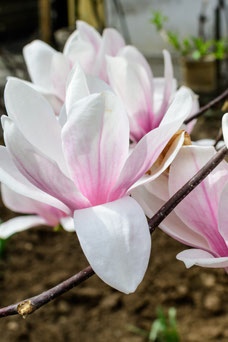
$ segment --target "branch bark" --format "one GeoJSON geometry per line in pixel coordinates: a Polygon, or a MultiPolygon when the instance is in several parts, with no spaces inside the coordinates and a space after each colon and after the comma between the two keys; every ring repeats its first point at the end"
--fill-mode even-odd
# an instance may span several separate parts
{"type": "MultiPolygon", "coordinates": [[[[24,317],[32,313],[42,306],[66,292],[70,290],[78,285],[95,274],[91,267],[89,266],[71,277],[52,288],[36,296],[27,299],[15,304],[0,309],[0,318],[12,315],[20,314],[24,317]]],[[[182,200],[214,169],[224,158],[227,152],[227,148],[225,146],[220,150],[219,150],[203,168],[199,170],[197,174],[190,179],[185,185],[168,200],[148,222],[150,230],[150,233],[153,233],[155,229],[178,204],[182,200]]]]}
{"type": "Polygon", "coordinates": [[[184,123],[187,124],[193,120],[197,118],[202,115],[205,111],[212,107],[216,104],[228,97],[228,90],[227,88],[224,92],[214,99],[204,106],[200,108],[200,110],[196,113],[190,117],[185,120],[184,123]]]}

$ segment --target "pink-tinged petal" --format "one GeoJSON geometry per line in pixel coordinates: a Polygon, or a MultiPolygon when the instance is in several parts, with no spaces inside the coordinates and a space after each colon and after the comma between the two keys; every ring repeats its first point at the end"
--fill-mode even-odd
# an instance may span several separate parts
{"type": "MultiPolygon", "coordinates": [[[[153,95],[153,99],[155,118],[156,116],[157,112],[158,113],[163,101],[164,90],[165,86],[165,79],[160,77],[154,77],[153,82],[154,86],[153,95]]],[[[172,84],[173,82],[172,89],[173,90],[172,93],[171,98],[172,100],[174,96],[176,91],[177,91],[177,80],[175,79],[173,79],[172,84]]],[[[154,127],[156,127],[160,124],[159,120],[155,120],[154,127]]]]}
{"type": "Polygon", "coordinates": [[[130,123],[131,139],[137,142],[147,133],[152,129],[153,114],[152,111],[152,103],[151,101],[152,97],[151,92],[152,92],[150,79],[144,67],[136,63],[128,62],[124,57],[107,57],[107,70],[111,86],[120,97],[124,103],[129,119],[130,123]]]}
{"type": "Polygon", "coordinates": [[[64,212],[69,215],[70,213],[70,209],[57,199],[53,197],[42,191],[29,182],[19,171],[14,164],[10,155],[5,147],[0,146],[0,161],[1,159],[0,168],[0,181],[8,186],[12,190],[22,195],[41,202],[45,203],[58,209],[64,212]]]}
{"type": "Polygon", "coordinates": [[[161,123],[160,121],[160,126],[170,123],[171,123],[176,120],[180,120],[183,123],[186,118],[187,118],[191,111],[192,105],[192,95],[189,89],[189,88],[182,86],[175,94],[175,96],[172,102],[167,111],[163,117],[161,123]]]}
{"type": "Polygon", "coordinates": [[[84,196],[90,200],[92,205],[97,205],[106,202],[107,198],[117,179],[128,154],[129,138],[129,129],[127,116],[118,97],[110,92],[103,92],[105,93],[92,95],[80,101],[71,109],[72,113],[69,118],[62,131],[64,153],[73,179],[78,188],[84,196]]]}
{"type": "Polygon", "coordinates": [[[67,216],[63,211],[41,202],[21,195],[12,190],[4,184],[2,182],[1,187],[1,192],[2,198],[4,205],[10,209],[15,212],[28,214],[28,213],[32,214],[36,214],[44,219],[46,223],[51,226],[56,226],[59,222],[60,218],[67,216]]]}
{"type": "Polygon", "coordinates": [[[184,89],[177,93],[167,112],[167,116],[166,123],[153,130],[143,137],[136,146],[133,151],[129,156],[124,166],[119,179],[113,192],[113,198],[117,198],[121,196],[149,170],[152,166],[168,142],[177,131],[188,114],[192,104],[189,92],[184,89]],[[171,121],[171,116],[174,119],[171,121]],[[175,113],[175,116],[172,114],[175,113]]]}
{"type": "Polygon", "coordinates": [[[218,214],[218,225],[219,231],[222,236],[226,242],[227,246],[228,244],[228,228],[227,230],[228,224],[228,206],[227,208],[228,200],[228,181],[223,188],[219,201],[218,214]]]}
{"type": "Polygon", "coordinates": [[[42,218],[36,215],[29,215],[27,216],[19,216],[9,220],[1,224],[0,225],[0,238],[2,239],[6,239],[12,235],[19,232],[26,230],[33,227],[43,225],[47,225],[46,221],[42,218]]]}
{"type": "Polygon", "coordinates": [[[74,224],[74,220],[73,218],[68,216],[68,217],[61,218],[60,221],[61,224],[64,229],[65,230],[69,232],[73,232],[75,231],[74,224]]]}
{"type": "Polygon", "coordinates": [[[76,23],[77,30],[79,33],[82,39],[91,43],[93,46],[96,52],[98,52],[101,44],[101,37],[99,33],[92,26],[87,23],[83,21],[78,20],[76,23]]]}
{"type": "Polygon", "coordinates": [[[164,74],[165,82],[164,86],[163,99],[161,106],[157,114],[156,115],[155,126],[159,125],[162,119],[168,108],[169,104],[171,100],[171,97],[173,93],[173,70],[171,58],[170,54],[167,50],[163,50],[164,62],[164,69],[165,67],[164,74]]]}
{"type": "MultiPolygon", "coordinates": [[[[159,226],[163,231],[176,240],[184,244],[191,245],[189,246],[203,248],[207,250],[210,248],[206,240],[200,235],[192,230],[181,221],[173,210],[160,224],[159,226]]],[[[131,194],[134,199],[138,202],[143,209],[146,215],[150,218],[155,215],[160,208],[165,204],[165,202],[148,191],[145,186],[141,186],[134,190],[131,194]]]]}
{"type": "Polygon", "coordinates": [[[111,56],[116,56],[120,49],[124,47],[125,46],[125,42],[124,39],[118,31],[112,28],[105,28],[103,32],[102,39],[102,43],[101,50],[103,47],[103,52],[108,55],[111,56]]]}
{"type": "Polygon", "coordinates": [[[59,99],[64,102],[66,93],[66,87],[67,79],[71,69],[71,64],[69,58],[61,53],[58,52],[53,56],[50,73],[51,80],[53,87],[53,91],[56,96],[58,96],[59,99]]]}
{"type": "Polygon", "coordinates": [[[95,69],[94,71],[96,75],[97,75],[106,82],[108,82],[108,76],[106,68],[106,56],[111,56],[113,57],[117,55],[120,49],[124,47],[125,43],[123,38],[119,33],[118,31],[112,28],[105,28],[103,32],[102,40],[98,55],[97,54],[95,69]]]}
{"type": "Polygon", "coordinates": [[[222,122],[222,128],[224,140],[227,147],[228,147],[228,113],[226,113],[223,115],[222,122]]]}
{"type": "Polygon", "coordinates": [[[58,52],[52,48],[47,44],[39,40],[35,40],[29,44],[24,47],[23,52],[24,57],[32,82],[48,90],[48,91],[52,91],[52,86],[50,74],[52,61],[53,56],[58,52]]]}
{"type": "Polygon", "coordinates": [[[58,122],[52,108],[48,102],[43,96],[19,79],[12,78],[7,81],[4,95],[6,108],[9,116],[13,119],[26,139],[43,153],[49,157],[53,158],[58,164],[67,173],[65,166],[64,156],[63,155],[61,141],[61,127],[58,122]]]}
{"type": "Polygon", "coordinates": [[[228,257],[215,257],[210,253],[206,251],[199,249],[190,249],[184,251],[180,253],[176,256],[177,259],[184,262],[186,267],[189,268],[193,266],[194,265],[211,268],[224,268],[228,267],[228,257]]]}
{"type": "Polygon", "coordinates": [[[20,213],[24,213],[37,214],[35,204],[37,203],[41,203],[42,205],[46,205],[42,203],[34,200],[30,198],[17,193],[9,188],[5,184],[1,183],[1,195],[3,203],[6,207],[15,212],[20,213]]]}
{"type": "MultiPolygon", "coordinates": [[[[175,158],[178,153],[184,142],[184,138],[185,132],[183,132],[175,138],[167,152],[163,158],[159,165],[154,164],[149,170],[149,172],[148,172],[141,177],[137,182],[133,184],[129,190],[129,192],[130,192],[137,187],[143,185],[147,186],[148,190],[150,189],[150,183],[152,188],[152,190],[151,188],[153,194],[153,184],[156,179],[168,168],[175,158]]],[[[168,189],[164,189],[165,191],[168,189]]]]}
{"type": "Polygon", "coordinates": [[[117,56],[122,57],[123,57],[130,62],[136,63],[144,67],[151,83],[152,86],[153,80],[153,76],[152,71],[149,64],[146,59],[143,55],[138,49],[133,46],[128,45],[128,46],[123,47],[119,52],[117,56]]]}
{"type": "MultiPolygon", "coordinates": [[[[218,205],[218,201],[225,183],[228,179],[228,165],[224,162],[222,162],[209,174],[207,178],[200,183],[176,208],[175,210],[177,214],[186,225],[191,229],[202,235],[208,242],[213,252],[221,256],[227,255],[228,251],[226,244],[218,231],[217,219],[218,205]]],[[[215,153],[215,149],[212,147],[186,146],[182,148],[172,164],[170,169],[169,180],[169,191],[171,196],[177,191],[206,164],[215,153]]]]}
{"type": "Polygon", "coordinates": [[[10,119],[6,119],[4,125],[4,136],[6,145],[12,156],[14,163],[22,174],[34,185],[41,190],[65,203],[71,210],[75,210],[77,208],[81,208],[88,206],[88,202],[77,190],[71,179],[64,175],[56,163],[56,162],[49,158],[43,154],[26,140],[14,123],[10,119]]]}
{"type": "Polygon", "coordinates": [[[96,51],[93,45],[89,41],[83,40],[78,31],[74,31],[68,39],[65,45],[63,52],[63,54],[69,58],[73,67],[75,63],[80,63],[80,64],[85,72],[89,73],[93,72],[94,66],[94,60],[96,56],[96,51]]]}
{"type": "Polygon", "coordinates": [[[133,198],[125,197],[116,201],[90,208],[75,211],[74,215],[75,223],[75,229],[79,239],[82,248],[90,264],[98,276],[109,285],[122,292],[127,293],[134,292],[142,280],[148,265],[151,246],[151,239],[146,218],[141,208],[133,198]]]}

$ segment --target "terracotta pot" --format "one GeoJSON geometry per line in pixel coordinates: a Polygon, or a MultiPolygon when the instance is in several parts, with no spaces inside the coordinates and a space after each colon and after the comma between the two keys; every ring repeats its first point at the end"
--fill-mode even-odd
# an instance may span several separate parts
{"type": "Polygon", "coordinates": [[[217,86],[216,71],[216,60],[213,58],[202,59],[198,61],[193,60],[188,58],[182,58],[181,63],[182,73],[184,84],[189,87],[196,92],[203,92],[201,93],[211,92],[215,90],[217,86]]]}

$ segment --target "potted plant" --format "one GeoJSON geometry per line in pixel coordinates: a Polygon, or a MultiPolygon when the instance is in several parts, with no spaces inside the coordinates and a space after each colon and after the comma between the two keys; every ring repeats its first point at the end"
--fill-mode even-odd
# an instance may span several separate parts
{"type": "Polygon", "coordinates": [[[208,92],[213,91],[217,88],[216,65],[216,61],[224,59],[226,50],[225,39],[215,40],[204,40],[200,37],[195,37],[191,36],[181,39],[177,33],[165,29],[164,24],[169,19],[165,16],[163,16],[161,12],[154,11],[150,22],[153,23],[163,39],[169,43],[178,51],[181,56],[181,65],[184,84],[197,92],[208,92]]]}

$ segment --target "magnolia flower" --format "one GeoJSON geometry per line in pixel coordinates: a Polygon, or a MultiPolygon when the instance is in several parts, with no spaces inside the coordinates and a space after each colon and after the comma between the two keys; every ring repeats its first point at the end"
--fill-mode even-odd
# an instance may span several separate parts
{"type": "Polygon", "coordinates": [[[18,213],[29,214],[34,214],[30,215],[18,216],[0,224],[0,238],[5,239],[16,233],[36,226],[45,225],[56,227],[60,222],[64,229],[68,231],[74,231],[74,226],[73,219],[60,210],[56,208],[46,204],[30,198],[20,195],[13,191],[5,185],[1,183],[1,192],[3,204],[8,208],[13,211],[18,213]]]}
{"type": "Polygon", "coordinates": [[[120,99],[106,88],[102,91],[103,85],[100,80],[94,80],[93,89],[98,88],[100,92],[92,94],[85,76],[80,68],[76,68],[67,89],[66,102],[58,121],[49,103],[38,93],[22,81],[13,79],[8,81],[5,91],[5,103],[9,116],[2,119],[6,147],[1,148],[4,159],[0,166],[0,180],[17,192],[53,206],[74,217],[75,229],[83,250],[90,264],[99,277],[111,286],[125,293],[133,292],[141,281],[147,268],[150,253],[151,241],[147,221],[142,209],[136,201],[128,195],[135,187],[156,177],[168,164],[162,163],[153,174],[142,177],[154,163],[172,136],[180,127],[184,119],[188,116],[192,106],[191,94],[183,87],[176,95],[159,127],[145,135],[129,155],[129,122],[120,99]],[[44,193],[50,196],[45,198],[44,193]]]}
{"type": "MultiPolygon", "coordinates": [[[[187,268],[196,265],[207,267],[228,267],[228,242],[227,224],[228,220],[227,215],[228,177],[228,167],[227,162],[223,161],[181,202],[180,202],[173,212],[160,224],[160,228],[175,239],[194,248],[183,251],[177,255],[177,259],[183,261],[187,268]]],[[[165,200],[171,196],[204,166],[216,152],[213,147],[185,146],[180,151],[170,168],[169,176],[165,179],[163,174],[163,181],[162,185],[157,182],[157,187],[154,187],[152,195],[152,188],[147,194],[147,199],[144,192],[144,203],[140,202],[144,209],[151,216],[163,205],[165,200]],[[158,198],[159,188],[160,187],[163,198],[158,198]]]]}
{"type": "MultiPolygon", "coordinates": [[[[173,69],[170,55],[168,51],[164,50],[164,78],[154,78],[148,63],[142,54],[134,46],[126,46],[119,51],[116,57],[106,56],[107,62],[107,67],[110,85],[114,90],[122,99],[129,117],[131,137],[133,142],[137,142],[146,134],[153,129],[157,128],[160,124],[176,92],[177,87],[177,83],[173,76],[173,69]]],[[[192,92],[193,100],[193,106],[190,115],[197,111],[199,107],[196,95],[192,92]]],[[[195,120],[186,127],[189,133],[194,126],[195,120]]]]}
{"type": "Polygon", "coordinates": [[[68,39],[64,48],[63,53],[58,52],[47,44],[41,41],[36,40],[24,47],[23,52],[25,60],[34,88],[43,94],[51,103],[57,115],[65,99],[66,85],[69,73],[75,63],[79,63],[86,73],[96,75],[107,82],[106,64],[105,55],[115,56],[118,52],[125,44],[124,40],[120,34],[114,28],[106,28],[101,36],[93,27],[82,21],[77,21],[77,28],[68,39]]]}

